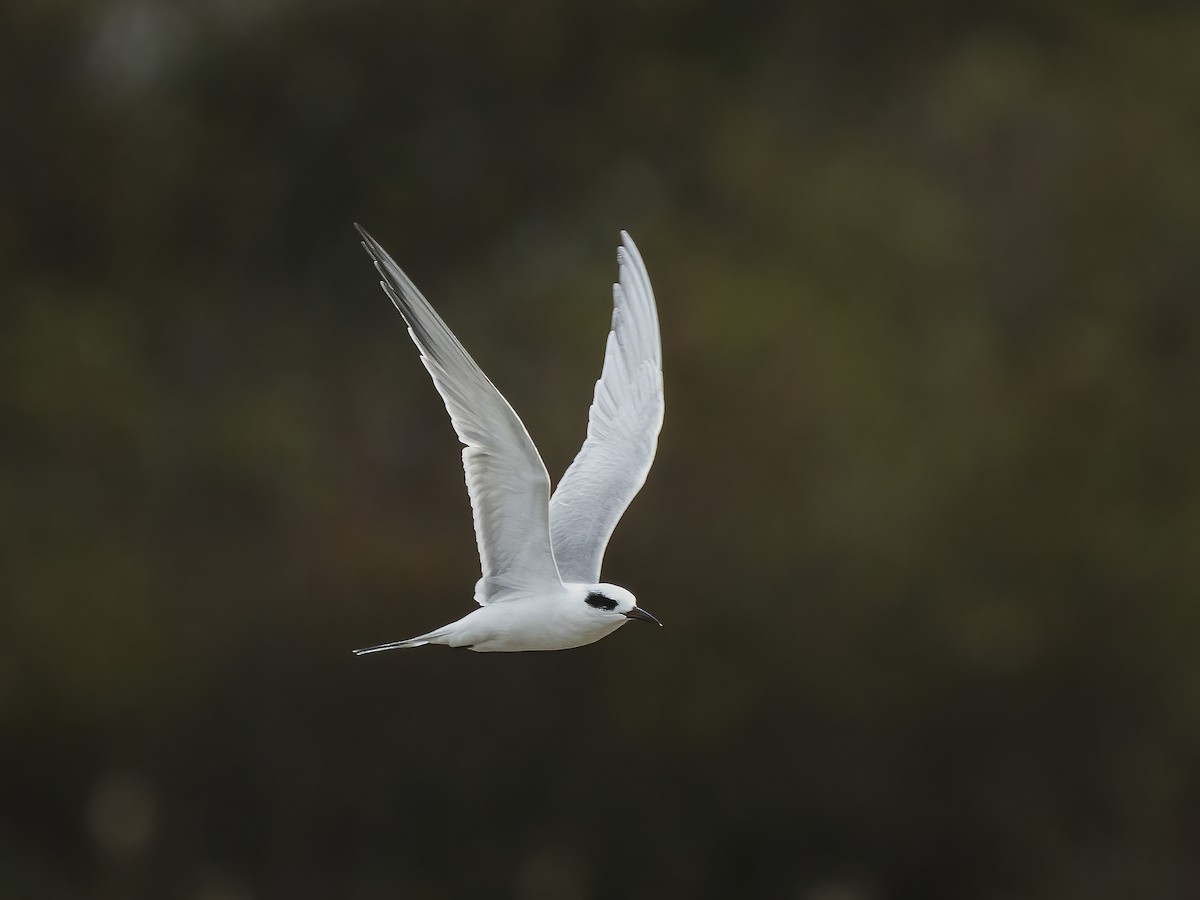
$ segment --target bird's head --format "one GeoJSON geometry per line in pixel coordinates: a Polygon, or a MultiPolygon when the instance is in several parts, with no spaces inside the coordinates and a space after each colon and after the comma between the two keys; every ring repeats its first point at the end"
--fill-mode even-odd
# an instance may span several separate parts
{"type": "Polygon", "coordinates": [[[629,591],[616,585],[601,583],[590,588],[585,595],[584,601],[595,615],[603,616],[621,624],[628,620],[641,621],[662,625],[653,615],[640,608],[634,595],[629,591]]]}

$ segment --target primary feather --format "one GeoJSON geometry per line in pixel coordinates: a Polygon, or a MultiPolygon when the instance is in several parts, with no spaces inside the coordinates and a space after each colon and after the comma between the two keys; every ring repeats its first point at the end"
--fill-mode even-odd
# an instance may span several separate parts
{"type": "Polygon", "coordinates": [[[481,605],[503,597],[506,591],[561,583],[549,539],[549,478],[542,459],[521,420],[409,278],[374,239],[359,226],[364,245],[382,277],[381,285],[409,325],[409,332],[443,400],[459,439],[465,446],[462,457],[472,508],[482,575],[476,586],[475,598],[481,605]]]}

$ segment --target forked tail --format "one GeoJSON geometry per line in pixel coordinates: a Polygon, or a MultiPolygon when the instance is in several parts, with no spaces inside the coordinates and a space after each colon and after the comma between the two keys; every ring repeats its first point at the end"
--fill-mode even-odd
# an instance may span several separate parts
{"type": "Polygon", "coordinates": [[[446,629],[442,628],[411,639],[387,643],[370,647],[354,650],[353,653],[358,656],[384,651],[396,649],[412,648],[432,643],[443,643],[439,638],[443,637],[446,629]]]}
{"type": "Polygon", "coordinates": [[[366,648],[356,649],[352,652],[358,656],[389,650],[421,646],[429,643],[429,641],[417,638],[407,640],[382,644],[366,648]]]}

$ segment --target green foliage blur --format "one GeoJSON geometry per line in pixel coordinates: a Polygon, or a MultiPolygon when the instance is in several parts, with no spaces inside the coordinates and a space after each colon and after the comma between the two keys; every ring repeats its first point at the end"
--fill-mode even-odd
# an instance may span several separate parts
{"type": "Polygon", "coordinates": [[[1200,12],[1187,4],[1094,2],[551,3],[16,0],[0,13],[0,898],[51,900],[790,898],[797,900],[1088,900],[1200,897],[1200,12]],[[666,628],[629,627],[595,646],[554,654],[482,655],[432,648],[354,659],[350,648],[415,635],[468,612],[478,567],[455,435],[350,225],[365,225],[417,281],[525,420],[556,478],[581,444],[608,323],[618,228],[637,238],[657,291],[664,338],[667,415],[656,468],[611,543],[604,577],[631,588],[666,628]]]}

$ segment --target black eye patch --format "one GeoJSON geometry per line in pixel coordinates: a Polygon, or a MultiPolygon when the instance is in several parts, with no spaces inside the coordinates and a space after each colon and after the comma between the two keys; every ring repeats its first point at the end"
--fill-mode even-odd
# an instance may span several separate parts
{"type": "Polygon", "coordinates": [[[617,605],[617,601],[601,593],[595,592],[587,594],[586,600],[587,604],[595,608],[611,611],[615,609],[617,605]]]}

